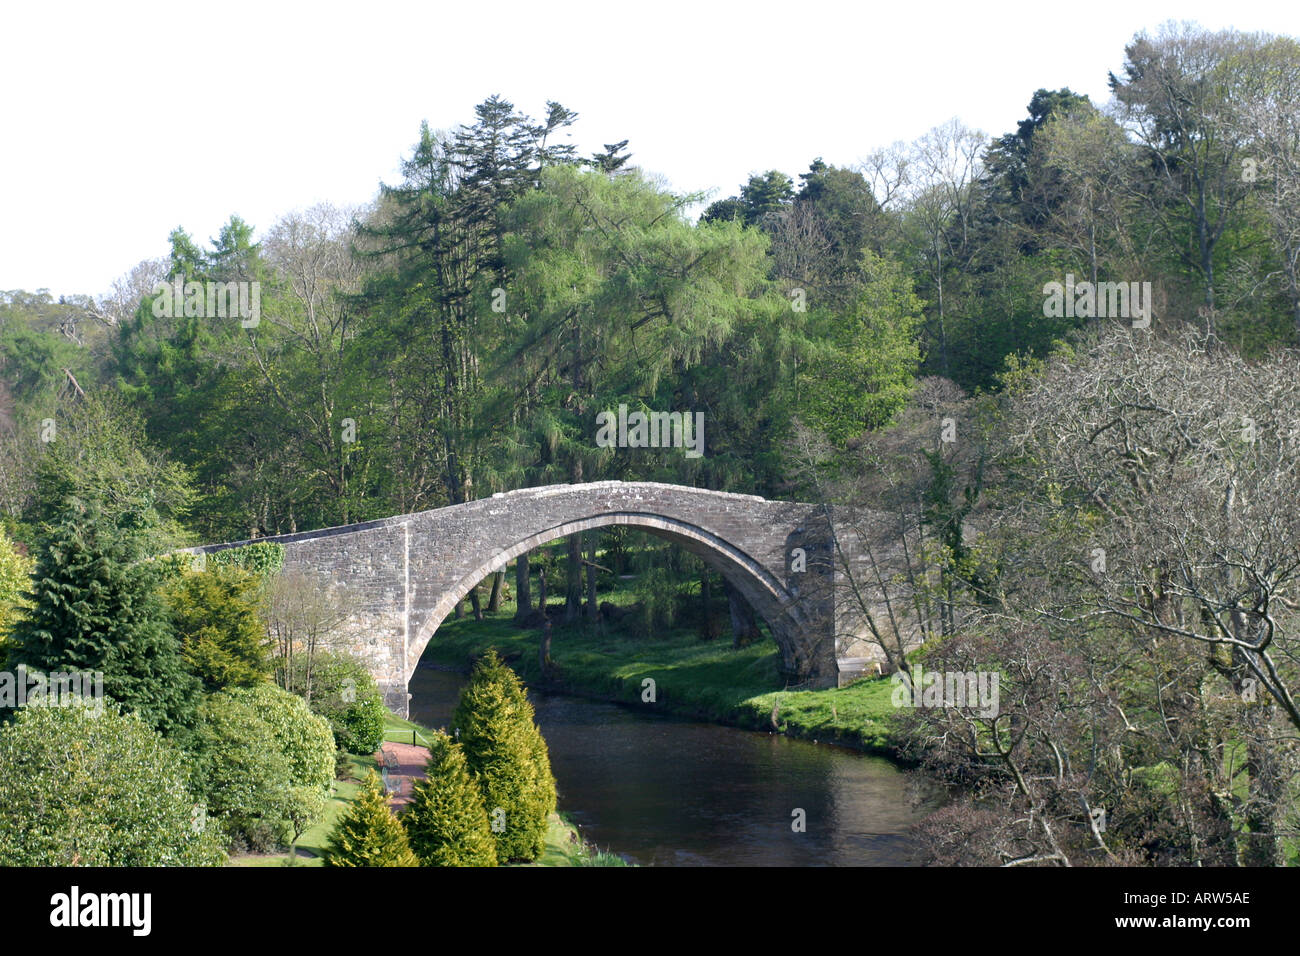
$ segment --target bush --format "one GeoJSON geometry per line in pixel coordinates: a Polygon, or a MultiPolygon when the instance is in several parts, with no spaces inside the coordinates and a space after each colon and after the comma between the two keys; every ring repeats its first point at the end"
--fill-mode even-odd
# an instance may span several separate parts
{"type": "Polygon", "coordinates": [[[262,684],[254,687],[237,689],[228,692],[231,696],[248,701],[260,714],[263,720],[271,726],[280,750],[289,759],[291,781],[296,785],[327,788],[334,777],[334,738],[327,721],[311,713],[303,700],[270,684],[262,684]]]}
{"type": "Polygon", "coordinates": [[[79,706],[21,708],[12,723],[0,731],[0,866],[216,866],[225,860],[215,829],[206,824],[204,808],[189,792],[185,756],[134,714],[123,714],[115,704],[107,703],[102,713],[79,706]]]}
{"type": "Polygon", "coordinates": [[[536,859],[544,850],[548,815],[556,808],[556,791],[545,742],[534,721],[534,714],[518,676],[491,649],[476,665],[462,694],[453,718],[467,762],[480,787],[489,819],[504,819],[504,828],[493,831],[497,842],[497,856],[500,861],[536,859]]]}
{"type": "Polygon", "coordinates": [[[235,568],[266,579],[280,572],[283,567],[285,550],[282,544],[271,542],[259,542],[235,548],[229,548],[206,554],[205,558],[206,566],[213,568],[235,568]]]}
{"type": "Polygon", "coordinates": [[[329,836],[323,854],[325,867],[412,867],[420,865],[408,842],[405,830],[389,809],[377,774],[372,769],[360,789],[357,798],[339,818],[329,836]]]}
{"type": "Polygon", "coordinates": [[[288,669],[289,689],[306,700],[313,713],[320,715],[330,723],[337,748],[350,753],[367,754],[377,749],[382,741],[387,710],[381,693],[372,675],[360,661],[349,655],[317,651],[309,660],[303,655],[295,657],[288,669]]]}
{"type": "Polygon", "coordinates": [[[201,573],[187,573],[171,581],[165,590],[172,626],[182,645],[182,655],[189,668],[202,682],[205,690],[211,692],[234,686],[252,686],[268,679],[273,670],[269,638],[259,612],[258,579],[249,572],[228,568],[201,573]]]}
{"type": "Polygon", "coordinates": [[[407,832],[412,849],[424,866],[495,866],[497,862],[496,848],[480,789],[470,773],[461,747],[443,732],[434,732],[430,744],[430,756],[426,766],[426,778],[415,783],[412,802],[402,814],[401,821],[407,832]]]}
{"type": "Polygon", "coordinates": [[[294,788],[313,788],[323,793],[334,776],[334,742],[326,722],[310,713],[302,700],[267,683],[253,688],[241,688],[210,695],[200,707],[194,745],[197,755],[195,777],[197,788],[208,797],[210,814],[220,823],[232,845],[242,842],[255,849],[264,848],[270,838],[287,842],[298,832],[293,821],[302,822],[304,799],[294,788]]]}

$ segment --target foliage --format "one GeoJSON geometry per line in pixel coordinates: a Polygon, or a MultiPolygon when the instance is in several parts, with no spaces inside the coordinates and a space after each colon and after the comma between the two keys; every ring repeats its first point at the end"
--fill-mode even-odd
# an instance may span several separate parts
{"type": "Polygon", "coordinates": [[[420,865],[408,842],[405,830],[389,809],[378,775],[372,769],[354,801],[337,821],[324,849],[324,863],[330,867],[411,867],[420,865]]]}
{"type": "Polygon", "coordinates": [[[289,668],[289,689],[306,700],[312,712],[328,720],[332,728],[336,745],[341,750],[352,753],[372,753],[382,741],[386,710],[381,692],[369,670],[360,661],[348,654],[319,652],[309,660],[303,655],[296,656],[289,668]]]}
{"type": "Polygon", "coordinates": [[[204,823],[204,805],[190,794],[184,756],[135,715],[125,714],[110,702],[100,714],[84,706],[26,707],[0,733],[0,866],[214,866],[225,861],[214,831],[204,823]]]}
{"type": "Polygon", "coordinates": [[[300,787],[324,792],[334,775],[334,746],[327,722],[310,714],[302,700],[267,683],[249,688],[238,688],[209,695],[199,707],[199,719],[194,740],[196,786],[207,795],[211,815],[224,829],[228,840],[256,845],[265,842],[268,836],[287,842],[302,831],[299,827],[317,804],[302,797],[300,787]]]}
{"type": "MultiPolygon", "coordinates": [[[[74,499],[47,533],[37,560],[30,613],[15,628],[10,641],[10,661],[40,672],[82,671],[102,672],[106,694],[127,709],[139,713],[147,723],[169,734],[180,729],[192,719],[197,683],[186,669],[157,589],[160,570],[154,563],[138,561],[139,553],[132,548],[133,535],[120,533],[120,527],[93,502],[86,505],[74,499]]],[[[135,514],[122,514],[119,520],[138,528],[135,514]]]]}
{"type": "Polygon", "coordinates": [[[232,569],[186,574],[173,582],[165,589],[172,627],[181,644],[184,659],[209,692],[236,686],[247,686],[267,680],[273,670],[269,639],[259,613],[258,579],[248,573],[232,569]]]}
{"type": "Polygon", "coordinates": [[[469,772],[463,749],[444,732],[435,732],[429,742],[430,755],[426,767],[426,777],[415,784],[412,800],[400,817],[409,837],[411,847],[425,866],[494,866],[497,862],[497,852],[480,788],[469,772]]]}
{"type": "Polygon", "coordinates": [[[25,595],[31,584],[31,575],[35,566],[34,560],[18,549],[13,541],[0,528],[0,667],[4,666],[6,654],[5,647],[8,636],[28,605],[25,595]]]}
{"type": "Polygon", "coordinates": [[[209,566],[216,568],[236,568],[264,579],[274,576],[282,570],[284,562],[284,545],[273,542],[256,542],[239,547],[223,549],[206,555],[206,561],[209,566]]]}
{"type": "Polygon", "coordinates": [[[519,679],[492,649],[475,666],[458,704],[453,719],[469,768],[479,783],[489,818],[493,820],[499,861],[534,860],[544,848],[548,814],[556,808],[556,792],[545,742],[534,721],[533,710],[519,679]]]}

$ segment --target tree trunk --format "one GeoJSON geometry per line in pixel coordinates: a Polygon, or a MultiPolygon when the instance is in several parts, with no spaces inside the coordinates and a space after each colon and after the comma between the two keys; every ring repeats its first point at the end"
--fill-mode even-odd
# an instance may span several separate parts
{"type": "Polygon", "coordinates": [[[469,595],[475,621],[483,621],[483,614],[478,587],[476,584],[470,591],[469,595]]]}
{"type": "Polygon", "coordinates": [[[597,548],[597,533],[593,531],[586,532],[587,540],[587,579],[586,616],[589,622],[597,623],[599,619],[599,613],[597,599],[597,569],[595,565],[597,548]]]}
{"type": "Polygon", "coordinates": [[[531,611],[531,594],[528,553],[526,552],[518,556],[516,563],[516,610],[514,619],[517,624],[522,624],[531,611]]]}
{"type": "Polygon", "coordinates": [[[724,589],[727,595],[733,636],[733,646],[737,648],[745,647],[762,638],[753,609],[741,594],[724,578],[724,589]]]}
{"type": "Polygon", "coordinates": [[[564,617],[564,623],[570,624],[578,620],[581,614],[582,594],[582,554],[580,534],[573,534],[567,538],[566,595],[564,617]]]}
{"type": "Polygon", "coordinates": [[[703,617],[701,636],[703,640],[709,641],[718,636],[715,630],[712,614],[712,584],[710,570],[706,564],[701,573],[701,597],[703,617]]]}
{"type": "Polygon", "coordinates": [[[502,599],[502,592],[504,587],[505,575],[504,569],[494,572],[488,606],[488,611],[494,613],[499,611],[502,599]]]}

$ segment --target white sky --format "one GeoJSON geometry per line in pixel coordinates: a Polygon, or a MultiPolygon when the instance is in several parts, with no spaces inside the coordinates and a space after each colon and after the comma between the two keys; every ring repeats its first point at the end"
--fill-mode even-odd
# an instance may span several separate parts
{"type": "Polygon", "coordinates": [[[851,165],[875,147],[913,138],[953,116],[992,135],[1013,130],[1035,89],[1067,87],[1105,102],[1107,70],[1121,71],[1125,42],[1175,16],[1205,25],[1300,35],[1300,6],[1293,0],[1186,0],[1067,3],[914,3],[618,2],[480,0],[352,3],[223,2],[196,6],[167,3],[5,3],[0,9],[0,288],[100,294],[139,260],[166,253],[168,231],[180,224],[204,245],[234,212],[263,232],[283,213],[325,200],[344,205],[371,200],[380,181],[394,182],[425,118],[437,129],[473,120],[473,106],[495,92],[536,118],[551,98],[580,113],[572,135],[584,155],[626,137],[636,165],[666,175],[673,188],[733,194],[750,173],[776,167],[795,177],[818,155],[834,165],[851,165]]]}

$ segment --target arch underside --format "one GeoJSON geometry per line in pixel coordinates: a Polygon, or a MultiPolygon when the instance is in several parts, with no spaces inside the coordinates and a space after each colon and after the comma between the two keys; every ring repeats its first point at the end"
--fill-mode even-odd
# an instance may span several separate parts
{"type": "Polygon", "coordinates": [[[674,542],[703,559],[741,593],[757,614],[765,620],[781,650],[786,667],[792,668],[798,655],[793,638],[798,629],[807,625],[802,612],[785,587],[759,562],[742,550],[707,530],[683,521],[658,515],[633,512],[612,512],[569,521],[549,527],[492,554],[445,592],[418,631],[409,650],[410,678],[424,650],[442,622],[476,585],[520,556],[554,540],[597,528],[619,525],[634,527],[674,542]]]}

